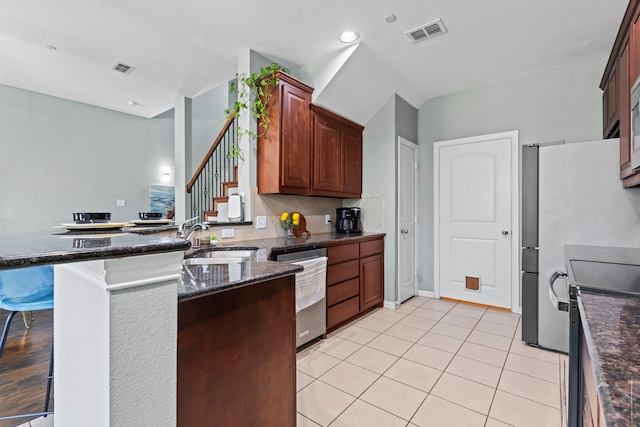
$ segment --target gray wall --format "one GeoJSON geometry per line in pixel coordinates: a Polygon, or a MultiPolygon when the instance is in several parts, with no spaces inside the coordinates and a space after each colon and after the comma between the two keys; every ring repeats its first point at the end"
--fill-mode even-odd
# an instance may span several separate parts
{"type": "Polygon", "coordinates": [[[594,140],[602,138],[602,93],[598,87],[606,62],[604,57],[602,60],[586,62],[531,75],[499,82],[491,85],[428,100],[418,111],[418,142],[420,146],[420,157],[421,171],[420,178],[419,215],[421,220],[418,228],[419,290],[433,290],[433,142],[514,130],[518,130],[522,144],[564,140],[568,142],[594,140]]]}
{"type": "MultiPolygon", "coordinates": [[[[395,278],[396,274],[395,223],[395,128],[395,97],[393,96],[384,104],[366,125],[363,134],[363,196],[370,194],[384,194],[384,230],[387,234],[385,238],[385,291],[384,300],[389,301],[395,301],[397,297],[396,282],[395,278]]],[[[366,209],[363,209],[363,215],[367,215],[366,209]]]]}
{"type": "Polygon", "coordinates": [[[138,212],[149,210],[149,184],[174,184],[161,182],[160,171],[163,166],[174,168],[173,133],[173,118],[148,119],[6,86],[0,86],[0,216],[0,233],[23,231],[51,231],[51,227],[60,223],[72,221],[72,211],[111,211],[113,221],[124,221],[136,218],[138,212]],[[116,199],[126,199],[126,207],[116,207],[116,199]]]}
{"type": "Polygon", "coordinates": [[[227,83],[196,97],[192,101],[192,170],[187,172],[190,180],[195,170],[200,164],[221,130],[226,120],[224,110],[228,108],[229,96],[229,89],[227,83]]]}
{"type": "MultiPolygon", "coordinates": [[[[363,199],[355,203],[348,202],[347,205],[363,205],[363,215],[368,215],[367,208],[368,198],[376,199],[380,194],[384,194],[384,208],[382,213],[368,211],[370,215],[381,215],[386,235],[385,242],[385,301],[397,301],[397,264],[396,260],[397,246],[397,184],[397,137],[401,136],[417,143],[417,110],[399,96],[393,94],[366,125],[363,135],[363,199]]],[[[374,204],[369,204],[369,210],[373,209],[374,204]]]]}
{"type": "Polygon", "coordinates": [[[396,94],[395,97],[395,124],[396,142],[398,135],[412,142],[417,143],[418,137],[418,110],[406,101],[400,96],[396,94]]]}

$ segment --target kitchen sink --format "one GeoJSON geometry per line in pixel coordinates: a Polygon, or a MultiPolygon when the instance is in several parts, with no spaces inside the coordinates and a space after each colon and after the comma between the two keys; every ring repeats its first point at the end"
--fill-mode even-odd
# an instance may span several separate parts
{"type": "Polygon", "coordinates": [[[211,250],[206,250],[194,253],[188,257],[188,259],[199,258],[251,258],[256,252],[256,250],[250,249],[224,250],[218,250],[215,249],[211,250]]]}
{"type": "Polygon", "coordinates": [[[202,265],[223,264],[240,263],[251,260],[251,257],[235,257],[227,256],[225,257],[204,257],[188,258],[183,260],[182,263],[185,266],[202,265]]]}
{"type": "Polygon", "coordinates": [[[251,249],[223,250],[214,250],[206,250],[194,253],[185,258],[182,263],[185,266],[216,264],[220,264],[241,263],[250,260],[257,250],[251,249]]]}

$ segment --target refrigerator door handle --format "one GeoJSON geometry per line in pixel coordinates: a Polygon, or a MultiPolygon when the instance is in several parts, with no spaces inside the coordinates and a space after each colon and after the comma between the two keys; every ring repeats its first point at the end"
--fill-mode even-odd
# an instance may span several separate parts
{"type": "Polygon", "coordinates": [[[565,279],[568,277],[567,273],[559,271],[554,272],[549,279],[549,296],[551,301],[556,309],[560,311],[569,311],[569,304],[568,300],[566,301],[561,301],[558,296],[554,288],[554,282],[559,278],[565,279]]]}

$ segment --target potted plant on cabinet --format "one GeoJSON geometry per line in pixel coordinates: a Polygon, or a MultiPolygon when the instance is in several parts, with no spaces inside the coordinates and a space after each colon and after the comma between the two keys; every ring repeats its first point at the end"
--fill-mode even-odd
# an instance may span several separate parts
{"type": "MultiPolygon", "coordinates": [[[[269,66],[260,68],[260,73],[253,73],[249,76],[244,73],[236,73],[237,83],[233,82],[230,88],[230,93],[237,92],[239,96],[235,102],[232,110],[226,109],[225,112],[227,119],[233,119],[239,116],[241,111],[248,110],[257,121],[257,133],[252,132],[251,130],[238,127],[237,132],[238,140],[242,135],[246,135],[255,140],[259,136],[265,133],[269,126],[270,122],[269,118],[266,112],[267,105],[272,96],[269,89],[275,87],[279,84],[279,79],[276,72],[287,70],[275,62],[269,66]]],[[[237,143],[233,143],[230,149],[229,158],[237,158],[244,161],[243,153],[237,143]]]]}

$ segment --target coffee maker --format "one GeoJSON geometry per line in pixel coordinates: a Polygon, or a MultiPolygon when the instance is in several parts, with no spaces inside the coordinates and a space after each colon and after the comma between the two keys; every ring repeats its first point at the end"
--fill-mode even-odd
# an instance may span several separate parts
{"type": "Polygon", "coordinates": [[[336,213],[336,230],[338,233],[353,234],[358,234],[362,233],[361,213],[361,209],[357,207],[351,208],[337,208],[336,213]]]}

